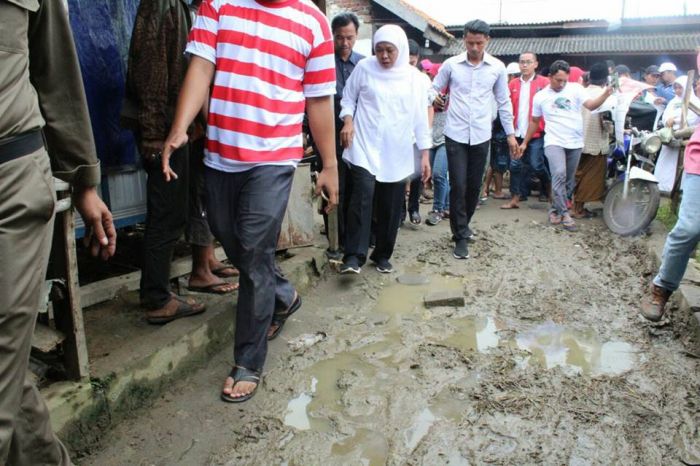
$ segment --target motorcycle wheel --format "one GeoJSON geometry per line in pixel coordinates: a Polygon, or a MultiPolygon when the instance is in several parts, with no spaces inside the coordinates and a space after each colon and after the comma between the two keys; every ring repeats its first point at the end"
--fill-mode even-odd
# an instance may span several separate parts
{"type": "Polygon", "coordinates": [[[660,192],[656,183],[636,179],[630,181],[627,199],[623,199],[624,180],[618,180],[611,186],[605,197],[603,213],[603,219],[607,227],[616,234],[623,236],[630,236],[639,234],[646,229],[656,216],[660,200],[660,192]]]}

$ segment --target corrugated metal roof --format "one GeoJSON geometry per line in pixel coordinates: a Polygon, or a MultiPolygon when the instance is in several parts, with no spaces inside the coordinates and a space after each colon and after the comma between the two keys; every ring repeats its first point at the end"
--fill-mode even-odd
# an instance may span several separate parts
{"type": "MultiPolygon", "coordinates": [[[[487,48],[488,52],[496,56],[517,55],[526,50],[541,54],[633,53],[694,52],[700,44],[700,32],[682,33],[618,34],[578,35],[543,38],[492,38],[487,48]]],[[[464,52],[464,44],[462,40],[456,39],[439,52],[443,55],[454,55],[464,52]]]]}
{"type": "MultiPolygon", "coordinates": [[[[598,21],[602,19],[582,18],[580,19],[571,19],[551,21],[517,22],[490,23],[490,28],[501,28],[511,26],[521,26],[526,25],[541,26],[562,24],[598,21]]],[[[455,30],[460,30],[464,28],[464,23],[459,24],[445,25],[446,29],[450,31],[455,30]]]]}
{"type": "MultiPolygon", "coordinates": [[[[551,21],[538,21],[520,22],[516,21],[512,22],[494,23],[490,24],[491,28],[496,28],[501,29],[511,27],[516,27],[531,26],[536,27],[560,25],[565,26],[572,24],[581,23],[608,22],[603,18],[576,18],[572,19],[566,19],[551,21]]],[[[653,16],[631,17],[626,17],[616,23],[619,24],[632,24],[650,22],[657,22],[672,21],[676,22],[681,21],[690,23],[700,21],[700,14],[692,14],[688,15],[675,15],[653,16]]],[[[463,22],[462,24],[457,24],[445,25],[446,29],[450,31],[457,30],[461,30],[464,26],[463,22]]]]}

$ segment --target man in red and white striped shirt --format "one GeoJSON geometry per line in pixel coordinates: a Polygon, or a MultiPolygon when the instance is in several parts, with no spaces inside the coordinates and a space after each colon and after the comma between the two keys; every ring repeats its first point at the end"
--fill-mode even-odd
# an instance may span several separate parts
{"type": "Polygon", "coordinates": [[[323,169],[318,178],[317,191],[326,191],[332,208],[337,204],[338,181],[335,149],[332,96],[335,92],[335,67],[332,37],[327,19],[310,0],[204,0],[194,23],[187,48],[191,61],[179,100],[175,118],[163,152],[163,171],[167,181],[176,178],[168,165],[172,151],[187,141],[186,129],[202,108],[208,108],[207,144],[205,153],[207,205],[207,216],[212,230],[241,274],[237,309],[234,353],[235,365],[224,385],[221,397],[224,401],[241,402],[251,398],[258,386],[267,351],[267,339],[275,337],[288,317],[300,307],[302,301],[294,288],[281,274],[275,263],[275,250],[290,191],[294,169],[302,156],[302,121],[306,110],[311,131],[323,161],[323,169]],[[208,107],[205,102],[212,83],[208,107]]]}

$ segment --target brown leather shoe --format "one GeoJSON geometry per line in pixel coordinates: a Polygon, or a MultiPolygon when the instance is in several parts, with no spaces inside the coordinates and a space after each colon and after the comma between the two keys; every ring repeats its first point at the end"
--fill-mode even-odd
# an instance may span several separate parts
{"type": "Polygon", "coordinates": [[[651,321],[656,322],[660,321],[665,312],[665,307],[672,293],[672,292],[656,285],[652,283],[651,290],[651,294],[644,297],[641,304],[641,312],[642,316],[651,321]]]}

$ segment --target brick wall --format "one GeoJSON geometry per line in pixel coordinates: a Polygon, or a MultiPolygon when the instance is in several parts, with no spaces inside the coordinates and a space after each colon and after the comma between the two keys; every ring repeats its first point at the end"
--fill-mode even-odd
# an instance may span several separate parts
{"type": "Polygon", "coordinates": [[[360,21],[359,39],[366,39],[371,38],[372,32],[372,21],[370,1],[368,0],[326,0],[326,9],[327,15],[330,21],[336,15],[343,12],[351,12],[357,15],[360,21]]]}

